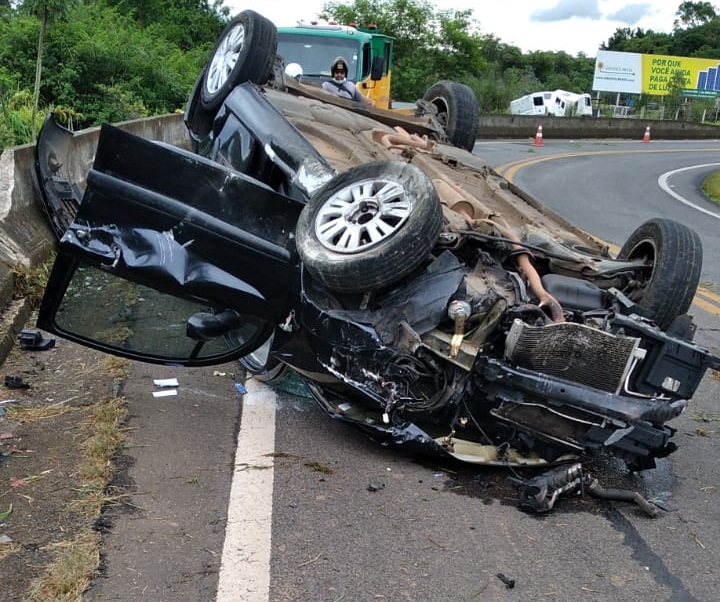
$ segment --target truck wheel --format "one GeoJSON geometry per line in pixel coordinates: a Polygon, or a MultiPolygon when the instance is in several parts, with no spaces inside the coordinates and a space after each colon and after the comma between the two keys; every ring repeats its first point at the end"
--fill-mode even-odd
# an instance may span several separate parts
{"type": "Polygon", "coordinates": [[[451,143],[457,147],[472,151],[478,136],[479,124],[479,108],[477,99],[472,89],[465,85],[454,81],[446,80],[441,80],[429,88],[422,99],[431,102],[438,110],[437,116],[451,143]]]}
{"type": "Polygon", "coordinates": [[[687,312],[693,300],[698,284],[702,267],[702,243],[697,233],[681,223],[661,218],[655,218],[644,223],[631,234],[619,252],[618,259],[644,259],[650,264],[646,271],[638,273],[623,292],[642,307],[650,311],[657,325],[663,330],[667,329],[676,317],[687,312]]]}
{"type": "Polygon", "coordinates": [[[339,292],[356,293],[376,290],[397,282],[414,270],[426,259],[436,242],[442,225],[442,210],[438,196],[430,179],[418,167],[399,161],[380,161],[353,167],[332,179],[316,192],[301,213],[296,229],[297,248],[306,269],[330,289],[339,292]]]}
{"type": "Polygon", "coordinates": [[[245,10],[238,14],[228,25],[220,36],[206,69],[201,90],[201,103],[204,108],[212,110],[217,109],[237,84],[248,81],[263,85],[270,75],[277,48],[277,31],[273,23],[261,15],[251,10],[245,10]]]}

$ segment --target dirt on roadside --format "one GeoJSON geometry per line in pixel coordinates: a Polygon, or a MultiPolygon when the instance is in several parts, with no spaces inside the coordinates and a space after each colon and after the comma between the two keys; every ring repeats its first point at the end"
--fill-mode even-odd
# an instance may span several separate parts
{"type": "MultiPolygon", "coordinates": [[[[22,350],[18,343],[0,367],[0,589],[3,602],[43,599],[36,591],[38,578],[48,574],[48,568],[70,549],[72,542],[83,542],[91,558],[98,558],[97,508],[87,502],[87,480],[83,478],[81,467],[92,427],[92,416],[97,404],[116,397],[121,380],[108,363],[108,356],[63,340],[56,340],[52,347],[44,351],[22,350]]],[[[59,583],[56,587],[70,590],[71,585],[59,583]]],[[[64,578],[62,570],[55,580],[64,578]]]]}

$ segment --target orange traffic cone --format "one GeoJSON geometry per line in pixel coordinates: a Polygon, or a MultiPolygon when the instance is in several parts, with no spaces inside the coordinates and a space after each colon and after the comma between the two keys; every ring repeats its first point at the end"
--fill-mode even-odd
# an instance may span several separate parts
{"type": "Polygon", "coordinates": [[[542,127],[541,123],[538,127],[536,135],[534,141],[533,146],[538,147],[542,147],[543,145],[543,138],[542,127]]]}
{"type": "Polygon", "coordinates": [[[650,141],[650,126],[648,125],[645,130],[642,141],[644,143],[649,143],[650,141]]]}

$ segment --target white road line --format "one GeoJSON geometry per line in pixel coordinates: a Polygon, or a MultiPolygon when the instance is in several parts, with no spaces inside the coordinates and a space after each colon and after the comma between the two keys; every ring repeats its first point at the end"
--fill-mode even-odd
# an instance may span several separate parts
{"type": "Polygon", "coordinates": [[[677,200],[684,204],[710,216],[720,219],[720,214],[705,209],[694,204],[672,190],[668,183],[670,177],[676,174],[687,170],[718,166],[720,163],[711,163],[709,164],[695,165],[667,172],[661,175],[658,180],[658,185],[667,193],[677,200]]]}
{"type": "Polygon", "coordinates": [[[229,503],[225,539],[220,570],[216,602],[267,602],[269,596],[273,482],[274,470],[276,396],[274,390],[250,378],[246,383],[247,392],[243,400],[242,416],[229,503]]]}

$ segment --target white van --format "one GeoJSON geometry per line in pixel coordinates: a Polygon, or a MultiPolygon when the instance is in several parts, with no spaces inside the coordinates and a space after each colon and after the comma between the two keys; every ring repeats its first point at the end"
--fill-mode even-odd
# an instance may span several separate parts
{"type": "Polygon", "coordinates": [[[577,94],[561,90],[555,90],[552,94],[547,109],[548,114],[559,116],[592,116],[592,106],[590,94],[577,94]]]}
{"type": "Polygon", "coordinates": [[[510,102],[510,113],[516,115],[543,115],[566,116],[592,116],[591,96],[587,93],[577,94],[558,89],[554,91],[544,91],[528,94],[510,102]]]}
{"type": "Polygon", "coordinates": [[[510,106],[510,113],[516,115],[543,115],[547,114],[547,103],[551,100],[552,92],[548,91],[542,91],[525,95],[517,99],[511,101],[510,106]]]}

